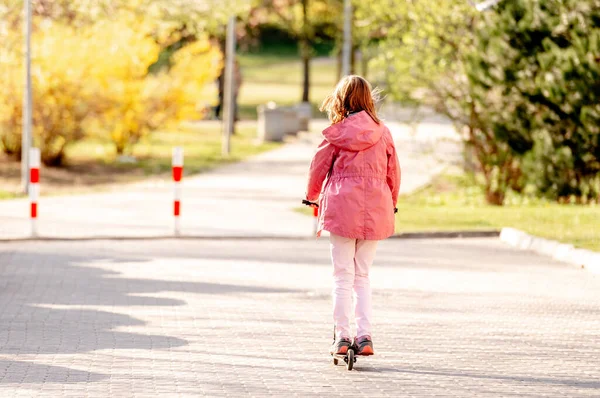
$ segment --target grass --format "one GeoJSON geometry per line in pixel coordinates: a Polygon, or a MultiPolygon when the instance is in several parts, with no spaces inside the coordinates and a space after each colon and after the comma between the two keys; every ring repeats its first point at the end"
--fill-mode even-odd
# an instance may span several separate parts
{"type": "Polygon", "coordinates": [[[397,232],[409,231],[498,229],[504,227],[513,227],[537,236],[572,244],[579,247],[600,251],[600,206],[563,205],[542,200],[510,195],[507,199],[507,205],[500,207],[485,204],[482,188],[473,177],[463,176],[445,176],[437,177],[430,185],[411,195],[401,198],[397,218],[397,232]]]}
{"type": "MultiPolygon", "coordinates": [[[[238,126],[236,133],[231,139],[231,151],[230,156],[224,157],[221,152],[221,130],[220,123],[207,122],[189,123],[176,131],[161,131],[153,133],[134,146],[132,155],[138,160],[137,164],[117,164],[122,169],[141,169],[145,175],[153,175],[170,172],[172,148],[176,146],[184,147],[185,166],[184,170],[187,175],[196,174],[213,168],[217,166],[238,161],[255,154],[274,148],[279,144],[272,143],[258,144],[256,140],[256,125],[252,123],[238,126]]],[[[68,158],[73,162],[91,160],[105,163],[114,164],[117,156],[110,142],[85,140],[72,146],[67,153],[68,158]]]]}
{"type": "MultiPolygon", "coordinates": [[[[238,125],[237,132],[231,139],[231,153],[228,158],[221,155],[221,132],[220,123],[209,121],[188,124],[174,131],[158,131],[142,140],[134,147],[132,155],[137,159],[137,163],[119,163],[113,146],[109,141],[95,138],[87,138],[69,147],[67,151],[67,166],[60,168],[42,168],[42,180],[45,195],[103,190],[117,184],[144,180],[149,176],[164,178],[171,172],[171,163],[172,149],[175,145],[184,147],[185,166],[184,171],[185,175],[197,174],[222,165],[238,161],[267,150],[273,149],[279,145],[275,143],[256,143],[256,122],[245,122],[238,125]]],[[[19,162],[0,162],[0,184],[14,187],[12,191],[17,192],[19,181],[19,162]]],[[[0,199],[8,199],[15,196],[9,191],[0,191],[0,199]]]]}
{"type": "Polygon", "coordinates": [[[15,192],[0,190],[0,200],[11,199],[22,197],[25,195],[15,192]]]}
{"type": "MultiPolygon", "coordinates": [[[[255,54],[250,53],[239,55],[239,59],[243,80],[239,95],[240,119],[255,119],[257,114],[256,106],[272,101],[280,105],[292,105],[301,101],[302,93],[302,65],[299,56],[267,54],[255,54]]],[[[316,114],[318,106],[325,96],[333,89],[337,79],[337,69],[335,60],[331,58],[316,58],[311,61],[310,88],[310,101],[316,114]]]]}
{"type": "MultiPolygon", "coordinates": [[[[415,193],[401,197],[398,206],[399,210],[396,219],[396,232],[452,231],[498,229],[505,227],[513,227],[537,236],[572,244],[578,247],[600,251],[600,206],[563,205],[536,199],[511,195],[507,200],[508,204],[502,207],[487,205],[484,200],[483,190],[474,177],[443,175],[434,179],[431,184],[415,193]]],[[[309,209],[298,209],[305,214],[312,214],[309,209]]]]}

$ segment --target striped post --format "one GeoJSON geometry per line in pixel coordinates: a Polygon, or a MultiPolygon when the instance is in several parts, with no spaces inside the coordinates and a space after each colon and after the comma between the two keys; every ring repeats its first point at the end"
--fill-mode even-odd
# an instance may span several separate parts
{"type": "Polygon", "coordinates": [[[316,235],[318,231],[318,222],[319,208],[315,206],[314,208],[313,206],[313,220],[314,218],[313,227],[313,231],[314,235],[316,235]]]}
{"type": "Polygon", "coordinates": [[[37,225],[38,207],[39,190],[40,168],[40,150],[37,148],[31,148],[29,152],[29,184],[30,211],[31,227],[31,237],[38,237],[37,225]]]}
{"type": "Polygon", "coordinates": [[[182,191],[181,186],[181,182],[183,174],[183,159],[184,159],[182,147],[174,147],[172,155],[172,171],[174,186],[174,205],[173,209],[174,221],[174,233],[176,236],[180,235],[180,225],[181,203],[181,197],[182,191]]]}

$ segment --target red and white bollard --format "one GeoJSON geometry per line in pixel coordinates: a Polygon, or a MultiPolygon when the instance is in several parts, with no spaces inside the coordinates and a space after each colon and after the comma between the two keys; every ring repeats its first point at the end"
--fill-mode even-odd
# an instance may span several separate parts
{"type": "Polygon", "coordinates": [[[37,223],[39,190],[40,168],[40,150],[37,148],[31,148],[29,154],[30,163],[29,166],[29,188],[30,208],[31,230],[31,237],[38,237],[37,223]]]}
{"type": "Polygon", "coordinates": [[[181,182],[183,174],[183,159],[184,159],[182,147],[174,147],[172,154],[172,172],[174,184],[174,205],[173,209],[174,221],[174,233],[176,236],[180,235],[180,225],[181,203],[181,197],[182,193],[181,182]]]}
{"type": "Polygon", "coordinates": [[[319,208],[315,206],[313,208],[313,234],[316,235],[318,231],[318,222],[319,208]]]}

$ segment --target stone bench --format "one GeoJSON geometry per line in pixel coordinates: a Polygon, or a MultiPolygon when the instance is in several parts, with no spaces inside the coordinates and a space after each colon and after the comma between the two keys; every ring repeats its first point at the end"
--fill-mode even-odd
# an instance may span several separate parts
{"type": "Polygon", "coordinates": [[[258,112],[258,137],[262,142],[269,141],[282,141],[287,134],[296,134],[301,131],[308,131],[308,127],[311,116],[311,107],[310,103],[303,103],[293,106],[278,106],[272,102],[265,105],[261,105],[257,108],[258,112]]]}

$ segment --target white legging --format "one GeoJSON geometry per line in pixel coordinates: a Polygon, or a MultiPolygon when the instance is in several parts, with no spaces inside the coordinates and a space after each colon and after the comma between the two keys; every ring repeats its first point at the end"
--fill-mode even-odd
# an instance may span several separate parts
{"type": "Polygon", "coordinates": [[[371,289],[369,277],[369,271],[375,257],[376,249],[378,241],[361,240],[346,238],[330,233],[330,239],[332,262],[334,266],[333,315],[337,338],[351,338],[350,320],[352,312],[352,291],[354,290],[356,300],[354,308],[357,328],[356,337],[371,336],[371,322],[372,312],[371,289]]]}

